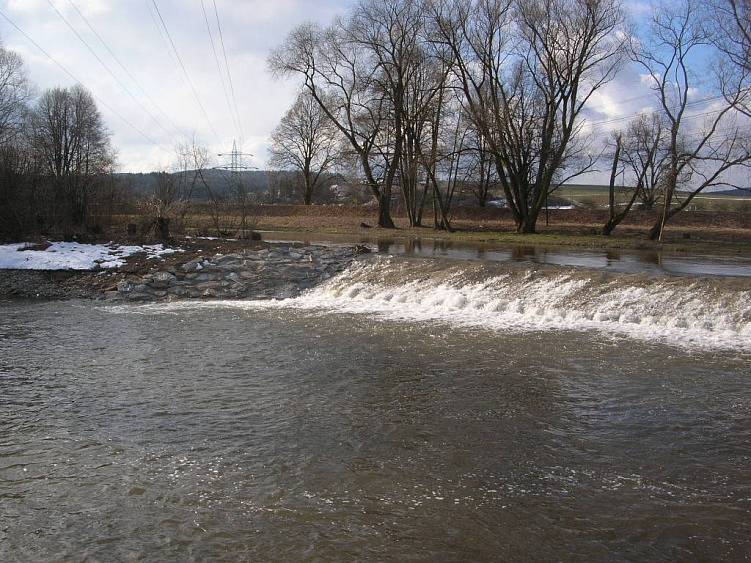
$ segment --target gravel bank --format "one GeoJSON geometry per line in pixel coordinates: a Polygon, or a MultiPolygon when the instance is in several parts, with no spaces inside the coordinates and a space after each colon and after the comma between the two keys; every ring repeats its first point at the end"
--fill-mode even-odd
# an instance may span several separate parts
{"type": "Polygon", "coordinates": [[[274,245],[269,248],[208,256],[199,256],[175,266],[142,276],[130,276],[117,284],[116,290],[106,292],[105,297],[109,299],[136,301],[149,301],[191,299],[265,299],[294,297],[305,290],[321,283],[344,269],[361,254],[369,252],[365,247],[343,247],[274,245]]]}
{"type": "Polygon", "coordinates": [[[53,300],[66,299],[103,299],[136,302],[189,299],[267,299],[292,297],[311,287],[319,284],[346,268],[352,261],[369,252],[367,248],[360,246],[304,246],[276,244],[259,249],[234,249],[227,253],[205,251],[188,253],[160,262],[142,260],[130,263],[118,270],[82,272],[53,271],[0,270],[0,298],[53,300]]]}

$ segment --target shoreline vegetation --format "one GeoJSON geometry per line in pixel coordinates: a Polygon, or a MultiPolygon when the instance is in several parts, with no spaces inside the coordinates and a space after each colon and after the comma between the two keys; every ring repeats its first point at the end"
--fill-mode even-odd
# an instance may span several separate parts
{"type": "MultiPolygon", "coordinates": [[[[257,231],[287,232],[324,239],[326,235],[346,235],[368,239],[408,239],[443,240],[456,243],[601,249],[732,255],[751,255],[751,212],[691,211],[676,217],[666,231],[662,242],[649,240],[646,236],[654,219],[654,212],[634,212],[609,236],[601,235],[602,225],[607,220],[607,210],[550,210],[548,217],[542,216],[537,234],[517,234],[511,213],[505,209],[483,208],[457,208],[453,214],[453,231],[425,227],[410,227],[408,217],[399,213],[394,214],[395,230],[377,227],[378,212],[365,206],[313,205],[257,205],[253,211],[253,228],[257,231]]],[[[184,219],[184,233],[231,237],[232,232],[216,228],[211,217],[198,207],[184,219]]],[[[125,223],[137,220],[136,216],[122,215],[114,217],[118,222],[125,223]]]]}
{"type": "MultiPolygon", "coordinates": [[[[0,270],[0,298],[53,299],[84,298],[120,298],[134,301],[191,298],[272,298],[295,295],[341,270],[366,249],[359,245],[401,242],[412,244],[441,242],[459,248],[545,248],[638,252],[658,252],[663,255],[686,254],[734,257],[751,256],[751,217],[744,213],[693,212],[684,214],[668,230],[663,242],[645,240],[643,234],[649,223],[649,216],[636,214],[612,236],[602,236],[597,229],[602,213],[597,210],[557,210],[549,212],[549,226],[542,225],[538,234],[517,234],[506,209],[458,210],[453,233],[426,227],[409,227],[404,217],[396,216],[396,229],[385,229],[372,226],[377,214],[365,206],[256,206],[253,217],[253,228],[264,240],[235,240],[230,233],[213,227],[199,209],[186,217],[170,246],[181,251],[155,260],[143,255],[128,256],[123,266],[109,270],[77,271],[42,271],[0,270]],[[204,263],[207,271],[185,271],[186,264],[204,263]],[[257,275],[248,274],[249,264],[257,275]]],[[[83,242],[147,245],[157,239],[131,233],[136,216],[116,215],[104,232],[83,242]]]]}

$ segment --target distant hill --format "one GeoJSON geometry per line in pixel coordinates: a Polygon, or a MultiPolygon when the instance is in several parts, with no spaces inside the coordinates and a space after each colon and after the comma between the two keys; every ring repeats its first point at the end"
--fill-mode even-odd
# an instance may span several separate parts
{"type": "MultiPolygon", "coordinates": [[[[290,186],[296,186],[299,182],[297,173],[289,171],[252,170],[252,171],[238,171],[238,177],[248,191],[261,196],[269,195],[274,192],[274,202],[282,192],[291,193],[290,186]]],[[[231,173],[225,170],[215,169],[203,170],[203,176],[209,187],[208,191],[201,181],[197,182],[193,196],[194,200],[205,201],[210,200],[209,191],[221,197],[231,194],[231,173]]],[[[569,204],[569,198],[584,198],[592,196],[607,196],[609,186],[592,184],[567,184],[560,187],[551,198],[549,205],[569,204]]],[[[119,173],[115,175],[127,191],[137,197],[143,197],[154,193],[159,173],[150,173],[119,173]]],[[[712,196],[751,199],[751,190],[732,189],[702,192],[704,197],[712,196]]],[[[335,175],[330,178],[330,184],[347,183],[335,175]]],[[[193,177],[194,171],[173,173],[173,175],[187,175],[189,180],[193,177]]]]}
{"type": "MultiPolygon", "coordinates": [[[[200,180],[196,183],[196,190],[193,195],[196,200],[209,200],[209,190],[218,195],[226,195],[231,191],[232,183],[231,173],[225,170],[213,169],[206,169],[202,173],[208,187],[208,191],[200,180]]],[[[151,173],[121,173],[115,174],[126,190],[136,196],[145,196],[154,193],[159,173],[153,172],[151,173]]],[[[269,192],[274,175],[284,175],[293,173],[260,171],[240,171],[237,176],[249,192],[261,194],[269,192]]],[[[173,173],[173,176],[186,175],[189,179],[193,178],[194,171],[173,173]]]]}
{"type": "Polygon", "coordinates": [[[715,195],[722,196],[736,197],[743,198],[747,198],[751,199],[751,189],[726,189],[724,190],[720,190],[710,191],[704,192],[704,195],[711,196],[715,195]]]}
{"type": "MultiPolygon", "coordinates": [[[[583,194],[587,193],[596,194],[607,193],[610,188],[606,185],[580,184],[564,184],[558,191],[565,193],[583,194]]],[[[729,189],[706,190],[701,193],[705,196],[724,196],[740,198],[747,198],[751,199],[751,188],[747,189],[737,189],[731,188],[729,189]]]]}

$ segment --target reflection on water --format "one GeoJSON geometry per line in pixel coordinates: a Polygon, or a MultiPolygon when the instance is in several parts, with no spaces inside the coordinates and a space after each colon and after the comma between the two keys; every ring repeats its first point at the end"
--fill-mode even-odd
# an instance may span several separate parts
{"type": "Polygon", "coordinates": [[[665,347],[583,333],[547,332],[518,334],[459,330],[440,325],[379,323],[357,316],[207,307],[181,311],[134,307],[106,308],[87,303],[0,304],[0,561],[90,560],[391,560],[741,560],[751,549],[751,481],[748,473],[751,411],[748,360],[731,353],[692,354],[665,347]]]}
{"type": "Polygon", "coordinates": [[[666,254],[655,250],[638,251],[565,249],[527,245],[501,246],[485,243],[462,242],[428,238],[389,238],[368,236],[300,233],[286,232],[263,232],[264,239],[270,242],[299,242],[305,244],[336,243],[353,243],[370,245],[379,252],[383,254],[508,262],[520,262],[591,268],[626,273],[654,273],[658,274],[751,277],[751,257],[740,257],[666,254]]]}

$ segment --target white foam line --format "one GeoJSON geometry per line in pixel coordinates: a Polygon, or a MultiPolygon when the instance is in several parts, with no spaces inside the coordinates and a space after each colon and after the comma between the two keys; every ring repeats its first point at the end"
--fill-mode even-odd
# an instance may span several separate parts
{"type": "Polygon", "coordinates": [[[441,322],[460,327],[478,327],[496,331],[593,330],[650,341],[658,341],[689,348],[737,350],[751,352],[751,291],[708,292],[696,284],[677,285],[654,279],[642,286],[597,281],[583,277],[557,273],[544,275],[529,272],[522,276],[501,275],[470,283],[461,281],[461,275],[439,281],[419,276],[398,285],[391,285],[386,280],[391,264],[387,259],[369,263],[357,264],[336,278],[296,298],[273,301],[227,301],[179,302],[126,308],[129,312],[139,311],[146,314],[224,308],[255,310],[283,309],[364,315],[387,322],[441,322]]]}

